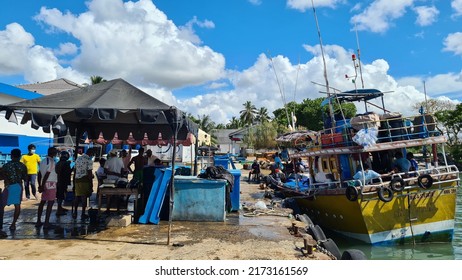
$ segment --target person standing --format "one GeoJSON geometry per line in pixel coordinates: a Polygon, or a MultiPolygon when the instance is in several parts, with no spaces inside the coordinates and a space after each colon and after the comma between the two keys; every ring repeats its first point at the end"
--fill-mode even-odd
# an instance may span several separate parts
{"type": "Polygon", "coordinates": [[[11,161],[3,165],[0,176],[4,181],[4,188],[3,192],[0,191],[1,196],[0,205],[0,238],[4,238],[7,237],[6,233],[2,230],[3,226],[4,210],[5,206],[13,204],[15,208],[12,222],[9,229],[13,231],[16,229],[16,223],[21,211],[21,200],[23,189],[23,181],[25,181],[27,177],[27,169],[25,165],[20,162],[21,155],[21,151],[18,149],[12,149],[11,152],[11,161]]]}
{"type": "Polygon", "coordinates": [[[144,148],[141,147],[138,154],[131,159],[128,165],[128,169],[133,173],[133,179],[135,179],[142,183],[143,180],[143,170],[144,168],[147,164],[147,159],[144,155],[144,148]],[[131,165],[134,164],[134,168],[133,172],[131,169],[131,165]]]}
{"type": "MultiPolygon", "coordinates": [[[[105,164],[104,170],[107,175],[107,179],[112,180],[114,180],[116,184],[123,175],[124,171],[124,166],[123,162],[121,158],[117,156],[117,152],[115,150],[111,150],[108,155],[108,159],[105,164]]],[[[107,201],[107,213],[109,213],[111,202],[112,197],[115,197],[117,202],[117,209],[119,213],[120,205],[120,196],[115,195],[113,196],[108,196],[107,201]]]]}
{"type": "Polygon", "coordinates": [[[38,166],[41,160],[39,155],[35,153],[37,147],[33,144],[28,145],[28,154],[22,156],[20,161],[26,166],[27,170],[27,177],[24,184],[25,196],[27,200],[31,198],[31,192],[35,199],[38,200],[36,187],[36,183],[38,170],[38,166]],[[31,189],[29,189],[29,184],[30,186],[31,189]]]}
{"type": "Polygon", "coordinates": [[[62,151],[60,155],[60,161],[56,164],[57,182],[57,190],[56,197],[58,206],[56,214],[57,216],[66,215],[68,209],[63,208],[62,204],[65,198],[68,186],[71,185],[71,177],[72,173],[71,162],[69,161],[70,155],[68,151],[62,151]]]}
{"type": "Polygon", "coordinates": [[[37,217],[36,227],[39,227],[43,225],[43,229],[50,229],[52,226],[50,222],[50,217],[52,210],[53,205],[56,198],[57,186],[57,180],[58,180],[55,167],[56,167],[55,158],[57,154],[57,149],[53,147],[48,148],[47,156],[40,164],[38,176],[38,181],[39,185],[38,189],[42,194],[40,203],[38,208],[37,217]],[[47,205],[45,215],[45,221],[46,222],[42,223],[41,219],[45,202],[47,205]]]}
{"type": "Polygon", "coordinates": [[[89,148],[86,153],[78,157],[75,162],[75,168],[73,177],[74,185],[74,196],[72,218],[76,220],[78,211],[77,209],[80,203],[82,205],[81,220],[85,220],[89,217],[86,213],[87,199],[93,191],[93,162],[92,157],[94,156],[94,152],[93,148],[89,148]]]}

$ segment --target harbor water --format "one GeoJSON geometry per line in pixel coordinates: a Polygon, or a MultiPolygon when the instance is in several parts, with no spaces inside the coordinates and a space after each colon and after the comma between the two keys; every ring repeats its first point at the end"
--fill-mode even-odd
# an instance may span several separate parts
{"type": "Polygon", "coordinates": [[[348,249],[358,249],[364,252],[369,260],[462,260],[462,188],[458,192],[456,208],[456,215],[454,235],[452,242],[443,243],[395,245],[375,245],[373,246],[343,238],[340,236],[330,232],[326,232],[327,236],[332,238],[336,243],[341,251],[348,249]]]}

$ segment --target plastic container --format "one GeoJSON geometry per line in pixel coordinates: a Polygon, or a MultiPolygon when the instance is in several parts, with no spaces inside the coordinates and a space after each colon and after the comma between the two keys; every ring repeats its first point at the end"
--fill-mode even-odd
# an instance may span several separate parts
{"type": "Polygon", "coordinates": [[[232,192],[230,193],[231,203],[231,211],[238,211],[240,208],[240,184],[241,170],[235,169],[228,169],[229,172],[233,175],[234,179],[234,183],[232,192]]]}
{"type": "Polygon", "coordinates": [[[194,177],[196,176],[175,176],[174,187],[174,201],[172,215],[172,220],[197,221],[224,221],[226,216],[225,204],[226,180],[210,180],[194,177]]]}
{"type": "Polygon", "coordinates": [[[221,166],[225,168],[226,169],[230,168],[229,167],[229,158],[227,157],[214,157],[214,165],[217,166],[221,166]]]}

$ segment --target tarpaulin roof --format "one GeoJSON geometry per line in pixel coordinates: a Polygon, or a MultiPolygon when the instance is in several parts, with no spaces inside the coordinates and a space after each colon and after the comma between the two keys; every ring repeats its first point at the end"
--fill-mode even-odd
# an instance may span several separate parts
{"type": "Polygon", "coordinates": [[[135,87],[122,79],[117,79],[80,88],[1,106],[0,111],[5,110],[7,120],[17,109],[25,112],[21,123],[24,124],[31,120],[31,126],[37,129],[41,127],[46,132],[50,132],[50,127],[62,131],[67,128],[72,136],[86,132],[89,139],[98,139],[101,132],[105,139],[112,139],[116,131],[119,139],[127,140],[130,136],[137,140],[150,139],[158,139],[171,140],[174,131],[178,131],[177,140],[186,140],[189,132],[197,136],[198,126],[187,118],[185,113],[174,107],[164,103],[135,87]]]}

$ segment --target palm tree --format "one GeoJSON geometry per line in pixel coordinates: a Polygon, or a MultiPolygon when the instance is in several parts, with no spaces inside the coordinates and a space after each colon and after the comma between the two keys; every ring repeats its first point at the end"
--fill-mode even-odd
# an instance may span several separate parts
{"type": "Polygon", "coordinates": [[[96,76],[91,76],[90,79],[91,79],[91,83],[92,85],[97,84],[102,82],[106,82],[107,80],[106,81],[103,77],[99,76],[98,76],[94,75],[96,76]]]}
{"type": "Polygon", "coordinates": [[[240,119],[239,119],[234,116],[233,116],[229,123],[226,126],[227,129],[237,129],[241,127],[241,123],[240,119]]]}
{"type": "Polygon", "coordinates": [[[247,124],[249,125],[253,124],[254,120],[255,120],[255,116],[257,113],[258,112],[255,106],[255,105],[252,104],[251,101],[245,101],[247,102],[243,104],[244,108],[244,110],[241,110],[240,113],[240,118],[243,123],[243,124],[247,124]]]}
{"type": "Polygon", "coordinates": [[[206,133],[210,133],[215,127],[216,126],[215,122],[211,121],[211,119],[209,115],[201,115],[203,116],[198,116],[198,122],[199,128],[206,132],[206,133]]]}
{"type": "Polygon", "coordinates": [[[261,107],[258,111],[257,113],[256,120],[260,122],[261,123],[269,121],[271,118],[269,117],[267,108],[263,107],[261,107]]]}

